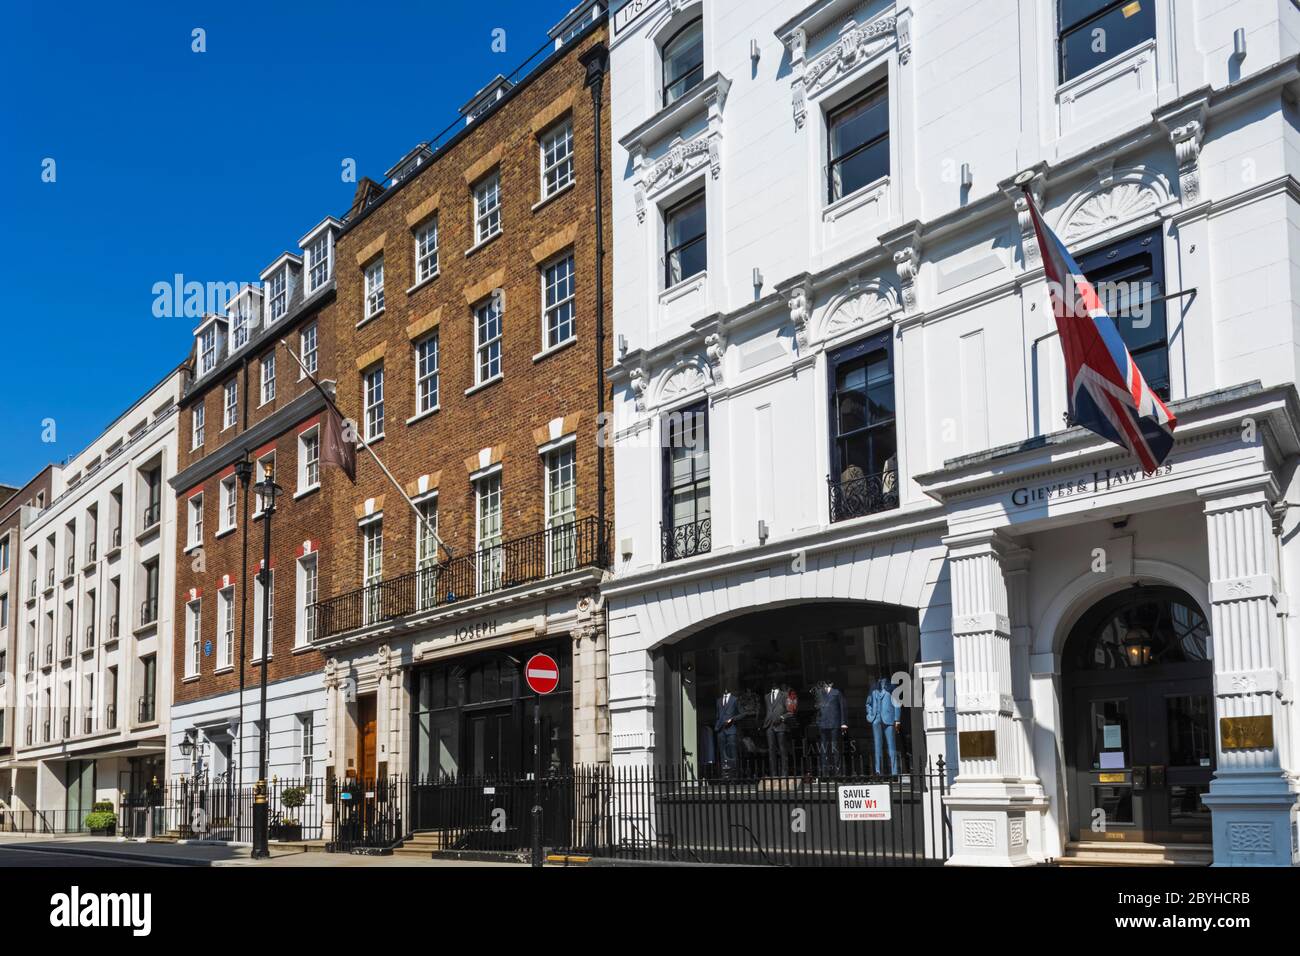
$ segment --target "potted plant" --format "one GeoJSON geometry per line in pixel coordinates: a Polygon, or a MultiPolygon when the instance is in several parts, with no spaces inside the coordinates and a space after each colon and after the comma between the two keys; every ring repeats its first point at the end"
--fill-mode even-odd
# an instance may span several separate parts
{"type": "Polygon", "coordinates": [[[116,819],[112,801],[97,801],[92,806],[92,811],[85,816],[83,826],[96,836],[114,836],[116,819]]]}
{"type": "Polygon", "coordinates": [[[280,803],[286,812],[282,815],[275,828],[275,839],[290,841],[301,841],[301,824],[292,811],[296,810],[305,804],[307,797],[306,788],[299,786],[291,786],[284,789],[280,796],[280,803]]]}

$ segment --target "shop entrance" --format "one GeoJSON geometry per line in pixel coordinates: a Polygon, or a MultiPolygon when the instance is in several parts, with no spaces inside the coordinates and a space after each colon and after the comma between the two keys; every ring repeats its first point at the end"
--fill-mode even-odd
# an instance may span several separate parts
{"type": "Polygon", "coordinates": [[[376,731],[377,719],[377,700],[374,693],[357,697],[358,718],[357,723],[357,743],[358,749],[357,772],[363,780],[375,780],[377,776],[377,735],[376,731]]]}
{"type": "Polygon", "coordinates": [[[1174,588],[1135,586],[1105,599],[1088,612],[1070,634],[1063,656],[1067,765],[1071,795],[1071,835],[1074,840],[1104,842],[1209,843],[1211,814],[1200,799],[1208,791],[1215,764],[1212,663],[1209,654],[1209,625],[1191,597],[1174,588]]]}
{"type": "Polygon", "coordinates": [[[466,728],[466,772],[473,776],[488,776],[514,772],[518,749],[517,726],[514,706],[508,706],[476,711],[468,711],[465,716],[466,728]]]}

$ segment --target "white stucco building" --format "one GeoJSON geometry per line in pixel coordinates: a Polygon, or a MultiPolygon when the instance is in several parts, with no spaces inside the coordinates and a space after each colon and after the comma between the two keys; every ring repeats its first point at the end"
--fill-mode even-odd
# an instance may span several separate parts
{"type": "Polygon", "coordinates": [[[26,525],[18,572],[24,588],[13,618],[18,626],[13,751],[0,767],[12,810],[25,812],[18,825],[40,831],[78,831],[95,801],[110,801],[116,814],[127,799],[143,796],[155,781],[165,783],[167,723],[170,709],[175,537],[174,497],[162,492],[176,462],[176,407],[184,371],[174,370],[117,419],[91,445],[58,468],[51,501],[26,525]]]}
{"type": "MultiPolygon", "coordinates": [[[[712,731],[723,693],[739,694],[742,714],[770,686],[801,694],[794,758],[810,758],[823,740],[807,698],[826,679],[843,691],[848,749],[874,754],[864,699],[879,678],[909,684],[899,746],[908,767],[948,762],[954,864],[1016,865],[1121,846],[1171,856],[1180,844],[1220,864],[1297,864],[1297,634],[1288,599],[1300,586],[1293,475],[1298,453],[1300,139],[1294,102],[1300,80],[1300,9],[1285,3],[1080,2],[880,0],[636,0],[612,7],[617,578],[606,586],[614,763],[682,763],[705,775],[723,761],[712,731]],[[1025,172],[1045,218],[1093,279],[1130,283],[1144,305],[1112,309],[1130,351],[1179,419],[1173,454],[1149,476],[1123,450],[1063,421],[1068,392],[1041,263],[1016,175],[1025,172]]],[[[738,760],[762,767],[767,746],[756,722],[742,717],[738,760]]]]}

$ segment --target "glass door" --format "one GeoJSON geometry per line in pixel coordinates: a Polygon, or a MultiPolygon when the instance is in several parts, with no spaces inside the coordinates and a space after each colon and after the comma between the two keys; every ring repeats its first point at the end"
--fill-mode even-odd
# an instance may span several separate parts
{"type": "Polygon", "coordinates": [[[1142,685],[1088,687],[1079,693],[1075,709],[1076,731],[1074,818],[1075,839],[1086,841],[1123,842],[1145,842],[1148,808],[1147,799],[1148,781],[1146,772],[1148,731],[1147,710],[1142,685]]]}
{"type": "Polygon", "coordinates": [[[1150,686],[1149,691],[1151,736],[1159,748],[1152,753],[1152,763],[1148,770],[1151,798],[1151,840],[1162,843],[1210,843],[1210,810],[1201,803],[1201,797],[1208,792],[1216,757],[1212,696],[1201,681],[1170,681],[1150,686]]]}

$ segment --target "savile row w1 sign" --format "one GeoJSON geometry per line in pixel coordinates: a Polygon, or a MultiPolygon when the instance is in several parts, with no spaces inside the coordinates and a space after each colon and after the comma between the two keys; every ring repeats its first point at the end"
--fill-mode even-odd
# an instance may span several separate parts
{"type": "Polygon", "coordinates": [[[838,791],[839,817],[841,821],[886,821],[891,819],[890,787],[886,784],[878,785],[840,785],[838,791]]]}

